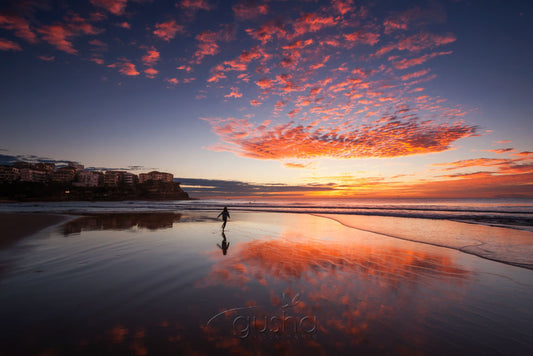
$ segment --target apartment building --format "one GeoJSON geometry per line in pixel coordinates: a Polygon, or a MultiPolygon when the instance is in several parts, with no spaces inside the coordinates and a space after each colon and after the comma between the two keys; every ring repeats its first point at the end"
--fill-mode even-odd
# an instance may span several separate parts
{"type": "Polygon", "coordinates": [[[16,180],[20,179],[20,174],[19,169],[12,166],[2,165],[0,165],[0,182],[12,182],[16,180]]]}
{"type": "Polygon", "coordinates": [[[139,182],[142,183],[149,181],[173,182],[173,175],[169,173],[155,171],[151,171],[153,172],[139,174],[139,182]]]}

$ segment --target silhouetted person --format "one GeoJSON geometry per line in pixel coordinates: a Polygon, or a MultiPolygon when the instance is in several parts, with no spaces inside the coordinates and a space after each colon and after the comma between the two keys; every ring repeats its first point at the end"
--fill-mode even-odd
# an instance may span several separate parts
{"type": "Polygon", "coordinates": [[[220,246],[220,244],[217,244],[217,245],[222,251],[223,255],[226,255],[230,244],[231,243],[227,242],[226,237],[224,233],[223,231],[222,234],[223,239],[220,246]]]}
{"type": "Polygon", "coordinates": [[[217,216],[217,220],[220,216],[222,216],[223,222],[222,226],[222,230],[224,230],[225,227],[227,222],[227,219],[230,218],[230,215],[228,211],[227,207],[224,207],[222,212],[217,216]]]}

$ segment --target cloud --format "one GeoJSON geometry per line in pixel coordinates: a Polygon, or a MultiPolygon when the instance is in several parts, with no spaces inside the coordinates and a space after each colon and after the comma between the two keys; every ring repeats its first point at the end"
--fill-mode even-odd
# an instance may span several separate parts
{"type": "Polygon", "coordinates": [[[293,29],[294,31],[291,37],[297,37],[307,33],[317,32],[325,28],[334,26],[338,24],[333,16],[322,16],[315,13],[306,13],[296,20],[293,24],[293,29]]]}
{"type": "Polygon", "coordinates": [[[3,51],[22,51],[22,48],[16,43],[15,42],[0,38],[0,50],[3,51]]]}
{"type": "Polygon", "coordinates": [[[198,41],[197,50],[194,55],[197,64],[199,64],[205,56],[213,56],[219,52],[219,45],[216,43],[219,41],[227,41],[231,40],[234,36],[234,28],[231,26],[225,26],[220,30],[216,32],[212,31],[205,31],[196,36],[196,40],[198,41]]]}
{"type": "Polygon", "coordinates": [[[344,34],[344,37],[347,41],[359,44],[366,44],[372,46],[378,43],[379,42],[380,34],[378,33],[365,32],[361,31],[357,31],[352,33],[346,34],[344,34]]]}
{"type": "Polygon", "coordinates": [[[124,12],[127,5],[127,0],[90,0],[90,3],[94,5],[95,7],[99,7],[104,9],[110,12],[115,15],[122,15],[124,12]]]}
{"type": "Polygon", "coordinates": [[[509,153],[514,152],[516,151],[512,148],[505,148],[501,149],[497,149],[487,150],[483,150],[486,152],[490,152],[500,154],[505,153],[509,153]]]}
{"type": "Polygon", "coordinates": [[[422,32],[408,37],[403,39],[396,43],[390,44],[379,49],[375,54],[376,56],[380,56],[385,54],[391,51],[396,49],[402,51],[417,52],[421,51],[425,49],[429,49],[448,44],[454,42],[457,38],[452,34],[446,34],[444,35],[434,34],[426,32],[422,32]]]}
{"type": "Polygon", "coordinates": [[[454,52],[452,51],[449,51],[445,52],[438,52],[424,55],[420,57],[409,59],[404,59],[397,61],[393,61],[393,66],[397,69],[404,69],[424,63],[430,59],[431,59],[437,56],[450,54],[454,52]]]}
{"type": "Polygon", "coordinates": [[[429,73],[429,69],[424,69],[426,70],[422,70],[415,72],[411,73],[401,76],[401,80],[404,81],[406,81],[412,79],[421,77],[429,73]]]}
{"type": "Polygon", "coordinates": [[[157,23],[155,26],[156,29],[153,32],[153,34],[162,39],[166,41],[169,41],[175,37],[178,32],[183,32],[183,26],[179,25],[175,20],[171,20],[161,23],[157,23]]]}
{"type": "Polygon", "coordinates": [[[154,79],[153,78],[159,73],[158,70],[155,69],[150,67],[150,68],[145,69],[144,72],[146,75],[146,77],[154,79]]]}
{"type": "Polygon", "coordinates": [[[73,13],[65,18],[66,23],[58,23],[51,25],[45,25],[37,29],[37,32],[41,34],[44,40],[58,49],[71,54],[76,55],[78,52],[73,46],[72,40],[76,37],[83,35],[93,35],[98,34],[102,31],[94,27],[83,18],[76,14],[73,13]]]}
{"type": "Polygon", "coordinates": [[[262,15],[267,15],[269,9],[267,4],[259,4],[255,1],[244,1],[236,4],[232,7],[234,14],[237,19],[244,20],[251,20],[256,18],[262,15]]]}
{"type": "Polygon", "coordinates": [[[42,60],[47,62],[51,62],[55,60],[55,56],[39,56],[38,58],[42,60]]]}
{"type": "Polygon", "coordinates": [[[369,124],[363,124],[353,129],[343,132],[338,127],[330,128],[310,124],[305,126],[292,123],[282,124],[263,130],[257,130],[257,126],[244,119],[238,119],[202,118],[211,124],[213,132],[220,137],[222,144],[211,147],[212,150],[232,152],[240,156],[258,159],[304,159],[324,157],[339,158],[395,157],[434,152],[439,152],[449,149],[451,144],[458,139],[474,135],[478,128],[459,123],[445,124],[420,120],[416,118],[403,120],[395,117],[391,117],[380,122],[369,124]]]}
{"type": "Polygon", "coordinates": [[[152,66],[156,64],[159,61],[160,57],[160,53],[153,47],[149,49],[148,49],[146,54],[142,57],[142,61],[144,65],[148,66],[152,66]]]}
{"type": "Polygon", "coordinates": [[[203,10],[211,10],[211,8],[207,0],[184,0],[182,1],[181,1],[180,5],[182,8],[194,11],[203,10]]]}
{"type": "Polygon", "coordinates": [[[202,179],[192,178],[174,178],[174,181],[180,182],[183,189],[188,192],[191,197],[199,198],[203,197],[230,196],[254,196],[258,197],[275,196],[276,194],[299,193],[334,190],[334,187],[327,185],[306,184],[298,185],[290,185],[281,183],[263,184],[231,180],[202,179]]]}
{"type": "Polygon", "coordinates": [[[224,95],[224,97],[229,98],[233,97],[234,98],[240,98],[244,95],[241,93],[240,93],[238,88],[232,86],[230,94],[224,95]]]}
{"type": "Polygon", "coordinates": [[[33,44],[38,42],[38,39],[36,35],[31,29],[28,21],[20,16],[8,15],[0,13],[0,27],[9,30],[13,31],[16,36],[25,40],[28,42],[33,44]]]}
{"type": "Polygon", "coordinates": [[[140,73],[136,70],[136,66],[132,63],[130,62],[126,59],[121,59],[121,61],[120,61],[107,66],[113,68],[118,68],[119,72],[122,74],[129,76],[138,76],[140,73]]]}
{"type": "Polygon", "coordinates": [[[418,6],[412,8],[404,11],[394,13],[385,20],[383,24],[385,29],[385,33],[389,34],[396,31],[405,30],[411,27],[444,22],[446,18],[445,11],[442,6],[434,2],[432,2],[429,7],[423,9],[418,6]]]}
{"type": "Polygon", "coordinates": [[[255,39],[260,41],[264,44],[276,38],[284,38],[288,35],[284,24],[280,20],[276,19],[271,19],[262,24],[261,26],[256,29],[246,29],[246,31],[249,35],[255,39]]]}
{"type": "Polygon", "coordinates": [[[125,29],[129,29],[127,30],[131,29],[131,25],[127,22],[123,22],[118,24],[117,25],[117,26],[125,29]]]}
{"type": "Polygon", "coordinates": [[[344,16],[346,14],[355,10],[355,8],[353,4],[353,0],[332,0],[332,6],[334,10],[344,16]]]}

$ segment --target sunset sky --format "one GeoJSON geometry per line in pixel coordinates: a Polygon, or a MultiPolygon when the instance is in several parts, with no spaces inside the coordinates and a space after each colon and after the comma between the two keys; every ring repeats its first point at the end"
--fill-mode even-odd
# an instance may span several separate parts
{"type": "Polygon", "coordinates": [[[193,196],[354,197],[533,197],[533,38],[533,3],[526,1],[405,1],[383,0],[362,1],[338,0],[327,1],[103,0],[54,1],[15,0],[0,3],[0,165],[19,160],[75,161],[97,169],[123,168],[139,174],[154,169],[173,173],[193,196]]]}

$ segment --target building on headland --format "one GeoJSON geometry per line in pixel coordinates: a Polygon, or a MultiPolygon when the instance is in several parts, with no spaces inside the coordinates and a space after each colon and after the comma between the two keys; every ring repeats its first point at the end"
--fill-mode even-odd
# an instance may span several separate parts
{"type": "Polygon", "coordinates": [[[37,170],[30,168],[21,168],[20,170],[19,168],[20,176],[20,181],[23,182],[33,182],[44,183],[48,181],[49,179],[49,174],[45,171],[37,170]]]}
{"type": "Polygon", "coordinates": [[[111,186],[116,186],[121,183],[131,185],[138,183],[138,178],[136,174],[131,173],[124,171],[106,171],[104,177],[104,185],[111,186]]]}
{"type": "Polygon", "coordinates": [[[83,171],[84,169],[84,165],[72,162],[67,162],[67,166],[70,167],[74,168],[77,171],[75,172],[83,171]]]}
{"type": "Polygon", "coordinates": [[[76,174],[76,181],[72,183],[74,186],[83,187],[96,187],[102,184],[103,182],[103,173],[99,172],[83,170],[76,174]]]}
{"type": "Polygon", "coordinates": [[[143,173],[139,174],[139,183],[142,183],[150,181],[172,182],[173,182],[173,175],[169,173],[154,171],[152,171],[148,173],[143,173]]]}
{"type": "Polygon", "coordinates": [[[52,179],[50,179],[54,182],[58,182],[67,183],[74,181],[74,180],[76,176],[76,170],[75,168],[70,166],[65,166],[67,167],[62,167],[58,168],[55,172],[52,173],[52,179]]]}
{"type": "Polygon", "coordinates": [[[49,174],[54,172],[56,169],[56,165],[53,163],[46,163],[40,162],[42,163],[36,163],[31,165],[32,167],[33,168],[37,170],[44,171],[48,172],[49,174]]]}
{"type": "Polygon", "coordinates": [[[12,166],[4,165],[0,165],[0,182],[12,182],[20,179],[20,174],[19,169],[12,166]]]}

